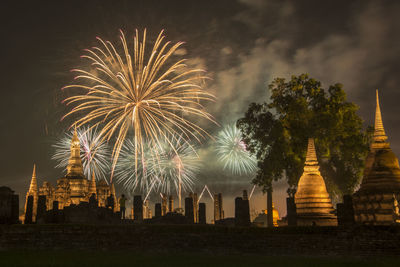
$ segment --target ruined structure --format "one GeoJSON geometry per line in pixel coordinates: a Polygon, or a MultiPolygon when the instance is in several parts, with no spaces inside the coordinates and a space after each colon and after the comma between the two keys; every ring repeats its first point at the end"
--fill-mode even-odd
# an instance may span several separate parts
{"type": "Polygon", "coordinates": [[[222,198],[222,194],[220,193],[214,195],[214,222],[224,219],[223,202],[222,198]]]}
{"type": "MultiPolygon", "coordinates": [[[[260,227],[267,227],[268,225],[268,215],[267,217],[268,212],[266,208],[265,210],[261,210],[263,211],[254,219],[253,224],[260,227]]],[[[274,227],[278,227],[278,220],[280,220],[279,213],[277,209],[275,208],[273,203],[272,202],[273,212],[273,225],[274,227]]]]}
{"type": "Polygon", "coordinates": [[[15,192],[8,187],[2,186],[0,188],[0,224],[14,224],[19,223],[19,218],[18,214],[19,206],[19,196],[13,193],[15,192]]]}
{"type": "Polygon", "coordinates": [[[190,193],[189,196],[193,198],[193,207],[194,219],[194,223],[198,223],[199,219],[198,204],[198,197],[197,193],[190,193]]]}
{"type": "Polygon", "coordinates": [[[116,201],[115,189],[113,185],[110,186],[103,180],[96,184],[95,178],[93,173],[90,182],[85,176],[83,170],[82,161],[80,155],[80,142],[75,128],[73,137],[71,141],[71,152],[67,168],[67,172],[65,176],[57,180],[57,186],[54,188],[50,183],[45,181],[42,186],[38,188],[36,173],[36,165],[34,165],[32,177],[29,189],[26,196],[25,211],[26,212],[27,201],[29,196],[33,196],[33,203],[32,220],[36,222],[36,215],[38,204],[38,200],[39,196],[45,196],[45,205],[47,210],[52,210],[54,201],[58,201],[58,208],[62,209],[72,204],[77,205],[83,202],[89,202],[90,197],[95,193],[99,207],[105,207],[108,195],[113,192],[114,202],[115,204],[114,211],[118,211],[118,201],[116,201]]]}
{"type": "Polygon", "coordinates": [[[356,223],[376,225],[386,225],[400,223],[399,205],[400,195],[400,170],[398,160],[387,141],[387,137],[383,126],[378,95],[378,91],[376,91],[376,102],[375,125],[374,133],[372,142],[370,146],[370,151],[367,157],[363,180],[358,191],[353,196],[353,203],[355,218],[356,223]]]}
{"type": "Polygon", "coordinates": [[[333,212],[334,211],[331,200],[326,188],[324,180],[319,171],[319,167],[314,144],[314,139],[310,138],[308,141],[308,145],[303,175],[300,178],[297,191],[295,195],[295,200],[297,215],[297,225],[303,226],[310,225],[326,226],[329,225],[337,225],[337,219],[333,212]]]}
{"type": "Polygon", "coordinates": [[[36,217],[37,206],[38,196],[38,189],[36,173],[36,166],[34,163],[32,176],[29,189],[26,195],[25,207],[24,209],[26,214],[28,198],[30,196],[34,197],[33,198],[33,205],[32,216],[32,220],[35,221],[36,217]]]}
{"type": "Polygon", "coordinates": [[[146,219],[151,219],[152,217],[152,211],[149,204],[149,200],[145,200],[143,204],[143,218],[146,219]]]}
{"type": "Polygon", "coordinates": [[[161,216],[167,215],[166,214],[168,211],[168,200],[166,195],[162,195],[161,204],[161,216]]]}

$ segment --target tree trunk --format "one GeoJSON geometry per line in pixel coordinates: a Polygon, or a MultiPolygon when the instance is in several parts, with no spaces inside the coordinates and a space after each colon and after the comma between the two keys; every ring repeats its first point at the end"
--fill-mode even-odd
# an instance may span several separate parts
{"type": "Polygon", "coordinates": [[[273,216],[272,199],[272,187],[271,185],[267,191],[267,223],[268,227],[274,227],[273,222],[273,216]]]}

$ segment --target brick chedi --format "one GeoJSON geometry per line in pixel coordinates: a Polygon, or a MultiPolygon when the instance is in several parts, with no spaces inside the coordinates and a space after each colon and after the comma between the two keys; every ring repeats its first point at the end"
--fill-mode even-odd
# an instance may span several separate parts
{"type": "Polygon", "coordinates": [[[310,138],[308,141],[308,145],[303,175],[299,179],[297,191],[295,195],[295,201],[297,213],[297,225],[316,225],[320,226],[337,225],[337,219],[333,212],[334,211],[331,200],[326,188],[324,180],[319,171],[319,167],[314,144],[314,139],[310,138]]]}
{"type": "Polygon", "coordinates": [[[376,90],[376,102],[375,125],[374,133],[372,142],[370,146],[370,151],[367,157],[363,180],[358,191],[353,196],[353,204],[355,216],[355,221],[358,223],[374,225],[388,225],[400,222],[400,217],[398,209],[398,202],[400,199],[400,170],[398,160],[394,153],[393,153],[387,140],[387,137],[383,126],[378,94],[376,90]]]}

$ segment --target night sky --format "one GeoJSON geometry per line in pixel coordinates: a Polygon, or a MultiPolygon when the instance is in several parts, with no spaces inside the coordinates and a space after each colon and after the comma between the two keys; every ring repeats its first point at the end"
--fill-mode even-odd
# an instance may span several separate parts
{"type": "MultiPolygon", "coordinates": [[[[322,82],[325,88],[334,83],[342,83],[349,100],[360,106],[359,115],[365,120],[365,126],[373,123],[375,104],[375,89],[380,89],[380,94],[384,125],[395,154],[400,156],[400,128],[398,116],[400,112],[400,1],[274,1],[270,0],[158,1],[141,1],[35,1],[2,3],[1,30],[1,126],[0,139],[2,151],[0,155],[2,166],[0,184],[9,186],[19,194],[22,202],[29,185],[33,162],[38,165],[38,178],[40,186],[44,180],[54,182],[64,174],[62,170],[54,168],[55,164],[51,159],[53,141],[69,127],[71,121],[59,121],[68,109],[61,103],[65,96],[60,88],[72,82],[71,69],[80,65],[82,50],[96,44],[96,35],[117,43],[120,28],[130,37],[136,29],[147,29],[150,36],[154,36],[164,29],[168,41],[185,41],[183,53],[193,66],[205,68],[212,79],[207,84],[207,90],[217,95],[217,102],[206,107],[222,125],[232,123],[242,116],[251,102],[267,101],[269,96],[267,86],[274,77],[287,77],[306,73],[322,82]]],[[[209,166],[199,176],[198,191],[206,182],[215,193],[220,191],[227,197],[238,196],[243,189],[251,189],[249,182],[252,177],[232,177],[215,166],[209,166]]],[[[285,196],[286,186],[283,181],[275,187],[275,205],[285,215],[285,196]]],[[[206,158],[213,158],[208,141],[200,149],[200,154],[206,158]]],[[[265,208],[265,196],[258,198],[253,208],[259,211],[265,208]]],[[[230,206],[234,198],[225,200],[227,216],[234,215],[230,206]]],[[[217,133],[220,128],[210,123],[204,127],[212,134],[217,133]]]]}

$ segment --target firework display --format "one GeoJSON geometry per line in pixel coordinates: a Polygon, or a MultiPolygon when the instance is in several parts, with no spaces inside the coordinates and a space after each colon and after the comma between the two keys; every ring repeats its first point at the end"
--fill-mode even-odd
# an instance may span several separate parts
{"type": "Polygon", "coordinates": [[[133,193],[137,189],[144,192],[148,192],[154,185],[155,181],[159,178],[153,173],[152,165],[153,157],[149,146],[145,144],[143,149],[138,155],[139,160],[137,165],[135,165],[136,158],[135,147],[134,142],[128,139],[123,145],[121,151],[120,156],[116,165],[115,174],[115,181],[123,186],[126,192],[133,193]]]}
{"type": "Polygon", "coordinates": [[[216,139],[216,151],[218,156],[218,160],[224,165],[224,169],[228,169],[234,174],[239,175],[253,173],[256,169],[256,159],[250,155],[246,148],[246,144],[242,140],[241,133],[239,129],[234,125],[229,125],[219,132],[216,139]]]}
{"type": "Polygon", "coordinates": [[[154,162],[155,171],[160,173],[161,181],[159,184],[159,188],[160,192],[169,193],[174,187],[179,195],[180,186],[184,191],[190,191],[200,167],[200,160],[194,148],[185,140],[181,137],[176,138],[172,138],[173,145],[172,146],[164,142],[160,150],[158,162],[154,162]]]}
{"type": "Polygon", "coordinates": [[[120,47],[115,46],[110,42],[98,38],[100,46],[85,50],[86,54],[81,57],[91,62],[91,68],[85,69],[74,69],[76,83],[63,87],[75,90],[68,90],[73,95],[63,100],[74,107],[64,117],[74,115],[78,117],[75,123],[78,127],[90,123],[95,127],[98,126],[100,130],[99,136],[102,140],[109,140],[115,137],[115,142],[112,153],[112,172],[115,167],[121,150],[129,132],[133,134],[132,140],[135,155],[134,160],[136,173],[140,162],[139,154],[144,154],[144,144],[148,143],[152,146],[161,146],[161,141],[169,136],[176,135],[199,140],[207,134],[202,128],[195,123],[199,117],[213,121],[212,117],[203,107],[201,102],[214,100],[214,96],[204,91],[201,85],[206,77],[203,70],[191,68],[185,65],[185,59],[178,59],[174,53],[182,45],[181,41],[173,45],[164,41],[163,30],[158,36],[151,51],[145,50],[146,45],[146,29],[141,42],[137,30],[131,48],[122,31],[120,33],[120,47]]]}
{"type": "Polygon", "coordinates": [[[179,196],[180,194],[180,188],[186,191],[190,191],[197,173],[200,168],[200,160],[193,147],[185,140],[181,137],[172,137],[167,140],[165,140],[158,145],[154,146],[146,144],[144,149],[139,154],[139,163],[137,167],[135,165],[135,146],[133,142],[129,140],[122,146],[120,157],[116,166],[115,176],[116,182],[122,184],[127,192],[131,192],[138,189],[144,192],[148,192],[152,190],[170,194],[174,188],[179,196]]]}
{"type": "MultiPolygon", "coordinates": [[[[111,152],[106,142],[99,140],[99,132],[96,128],[84,127],[77,129],[77,133],[81,147],[80,151],[85,177],[91,177],[93,171],[97,180],[105,179],[110,170],[110,162],[111,152]]],[[[59,163],[55,166],[64,169],[67,167],[70,153],[71,140],[73,135],[73,131],[66,133],[53,144],[54,152],[52,159],[59,163]]]]}

